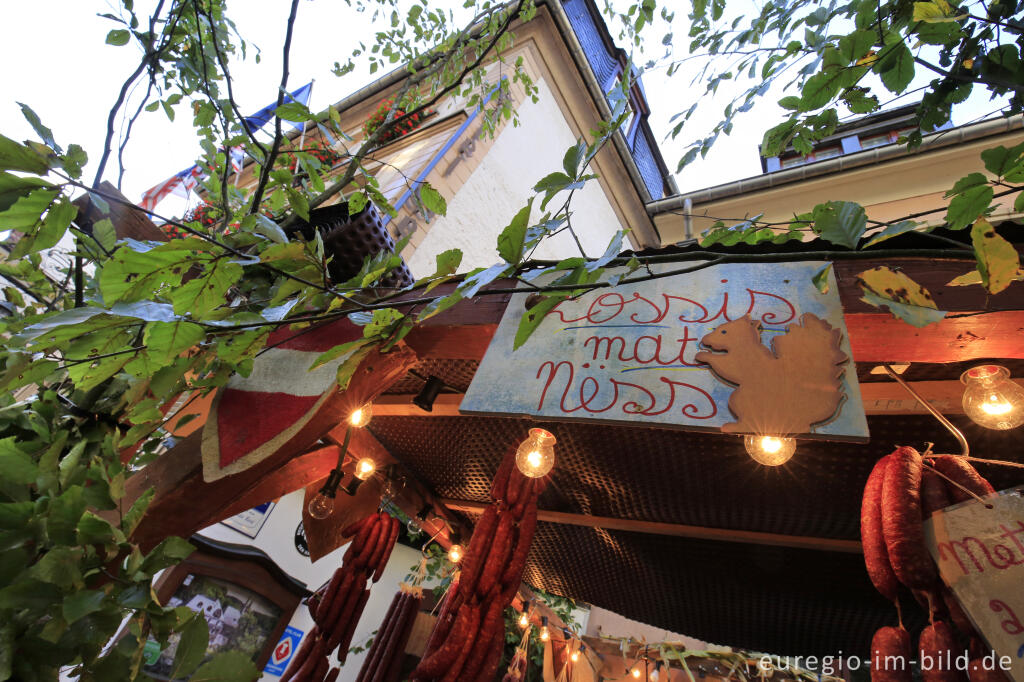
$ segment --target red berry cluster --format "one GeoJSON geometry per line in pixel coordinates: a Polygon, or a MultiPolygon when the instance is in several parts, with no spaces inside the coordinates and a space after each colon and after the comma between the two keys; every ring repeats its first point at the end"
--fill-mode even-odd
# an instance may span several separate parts
{"type": "MultiPolygon", "coordinates": [[[[395,125],[382,136],[379,141],[383,143],[389,142],[411,132],[420,126],[427,112],[415,114],[395,125]]],[[[390,98],[383,101],[366,122],[363,129],[365,137],[369,137],[382,125],[394,105],[394,100],[390,98]]],[[[398,119],[407,113],[399,107],[395,112],[392,120],[398,119]]]]}
{"type": "MultiPolygon", "coordinates": [[[[199,223],[197,227],[200,231],[209,232],[220,223],[223,217],[223,210],[218,206],[207,203],[203,203],[189,210],[182,219],[182,223],[199,223]]],[[[178,226],[169,223],[162,226],[163,231],[171,239],[188,237],[193,235],[178,226]]],[[[227,229],[228,234],[238,229],[238,223],[231,223],[227,229]]]]}

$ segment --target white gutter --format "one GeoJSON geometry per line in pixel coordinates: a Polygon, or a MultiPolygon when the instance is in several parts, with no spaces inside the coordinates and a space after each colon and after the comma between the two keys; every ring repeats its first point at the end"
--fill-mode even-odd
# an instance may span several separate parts
{"type": "Polygon", "coordinates": [[[814,163],[764,174],[683,194],[679,194],[646,204],[648,214],[653,217],[663,213],[670,212],[727,198],[769,189],[796,182],[929,152],[975,140],[1012,131],[1024,127],[1024,119],[1020,115],[1009,118],[990,119],[978,123],[934,132],[925,136],[919,148],[909,152],[904,145],[893,144],[853,153],[814,163]]]}

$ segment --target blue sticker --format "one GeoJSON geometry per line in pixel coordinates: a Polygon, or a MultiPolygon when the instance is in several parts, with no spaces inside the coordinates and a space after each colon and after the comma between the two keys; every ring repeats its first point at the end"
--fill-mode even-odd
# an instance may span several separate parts
{"type": "Polygon", "coordinates": [[[288,626],[277,645],[272,652],[264,669],[264,673],[280,676],[284,673],[295,651],[298,647],[303,636],[303,631],[293,627],[288,626]]]}

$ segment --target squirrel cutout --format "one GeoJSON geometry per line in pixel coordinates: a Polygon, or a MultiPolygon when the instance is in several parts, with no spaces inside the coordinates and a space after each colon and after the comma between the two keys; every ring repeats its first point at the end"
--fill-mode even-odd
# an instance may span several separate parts
{"type": "Polygon", "coordinates": [[[737,420],[720,427],[724,433],[787,435],[809,433],[812,425],[826,421],[835,415],[844,397],[841,380],[848,357],[840,348],[841,332],[811,313],[806,313],[783,334],[772,339],[771,350],[760,342],[761,326],[747,315],[719,326],[701,339],[701,344],[715,352],[701,351],[694,356],[698,362],[707,363],[718,378],[736,386],[728,401],[729,408],[737,420]]]}

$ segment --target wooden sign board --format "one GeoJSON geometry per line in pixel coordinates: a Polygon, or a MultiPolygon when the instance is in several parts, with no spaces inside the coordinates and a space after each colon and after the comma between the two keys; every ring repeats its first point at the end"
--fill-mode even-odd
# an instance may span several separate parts
{"type": "Polygon", "coordinates": [[[991,508],[978,501],[971,501],[952,506],[934,514],[925,524],[926,541],[944,582],[949,587],[976,628],[995,652],[994,663],[999,667],[1001,661],[1009,666],[1002,669],[1016,682],[1024,682],[1024,486],[1003,491],[986,499],[991,508]]]}
{"type": "MultiPolygon", "coordinates": [[[[834,276],[829,272],[827,293],[821,293],[811,280],[825,262],[764,264],[725,264],[704,270],[595,291],[561,303],[548,313],[528,341],[516,351],[512,345],[530,294],[514,295],[459,409],[463,413],[492,413],[557,420],[596,420],[635,424],[644,423],[698,430],[717,430],[857,441],[868,439],[867,425],[834,276]],[[791,418],[808,409],[821,411],[821,404],[831,404],[824,415],[793,422],[791,418]],[[726,354],[736,367],[724,367],[726,354]]],[[[664,272],[679,265],[652,265],[653,272],[664,272]]]]}

